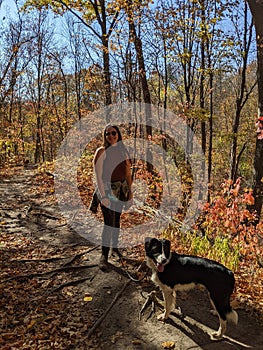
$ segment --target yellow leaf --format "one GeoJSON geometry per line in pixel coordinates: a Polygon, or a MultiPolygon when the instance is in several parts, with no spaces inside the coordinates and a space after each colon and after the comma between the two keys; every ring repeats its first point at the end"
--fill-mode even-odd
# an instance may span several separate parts
{"type": "Polygon", "coordinates": [[[174,349],[175,345],[175,342],[169,341],[162,343],[162,347],[165,349],[174,349]]]}
{"type": "Polygon", "coordinates": [[[92,294],[86,293],[85,293],[84,297],[84,301],[87,302],[91,302],[93,299],[91,295],[92,294]]]}

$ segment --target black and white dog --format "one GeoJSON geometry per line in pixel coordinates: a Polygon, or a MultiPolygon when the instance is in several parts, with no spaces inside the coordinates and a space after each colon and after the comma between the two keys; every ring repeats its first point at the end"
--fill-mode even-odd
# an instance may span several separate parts
{"type": "Polygon", "coordinates": [[[152,281],[161,289],[165,303],[165,308],[164,313],[157,318],[163,321],[168,318],[170,313],[175,306],[176,302],[176,291],[183,291],[188,290],[199,284],[205,286],[209,293],[211,303],[218,315],[220,324],[218,331],[212,334],[212,338],[220,339],[225,334],[227,321],[231,321],[237,324],[238,320],[238,314],[230,307],[230,297],[233,292],[235,281],[233,273],[224,266],[214,261],[199,257],[187,255],[181,255],[170,251],[170,241],[165,239],[145,238],[145,248],[147,264],[152,271],[152,281]]]}

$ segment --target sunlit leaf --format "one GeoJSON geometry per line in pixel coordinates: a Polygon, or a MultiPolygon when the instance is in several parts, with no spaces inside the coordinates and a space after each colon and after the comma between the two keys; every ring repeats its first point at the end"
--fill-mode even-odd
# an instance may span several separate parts
{"type": "Polygon", "coordinates": [[[93,298],[90,293],[85,293],[84,298],[83,298],[85,302],[90,302],[94,299],[93,298]]]}
{"type": "Polygon", "coordinates": [[[162,347],[165,349],[174,349],[175,345],[175,342],[171,341],[167,341],[167,342],[162,343],[162,347]]]}

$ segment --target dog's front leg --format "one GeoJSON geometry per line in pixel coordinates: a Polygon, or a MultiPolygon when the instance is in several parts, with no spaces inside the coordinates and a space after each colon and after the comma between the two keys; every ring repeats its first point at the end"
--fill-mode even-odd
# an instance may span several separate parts
{"type": "Polygon", "coordinates": [[[219,331],[212,333],[211,338],[212,340],[217,339],[221,339],[225,333],[226,331],[226,324],[227,324],[226,320],[221,319],[220,315],[219,317],[220,325],[218,330],[219,331]]]}
{"type": "Polygon", "coordinates": [[[163,313],[158,316],[158,320],[163,321],[168,318],[172,310],[175,306],[176,300],[176,292],[169,288],[163,291],[163,296],[165,304],[165,308],[164,313],[163,313]]]}

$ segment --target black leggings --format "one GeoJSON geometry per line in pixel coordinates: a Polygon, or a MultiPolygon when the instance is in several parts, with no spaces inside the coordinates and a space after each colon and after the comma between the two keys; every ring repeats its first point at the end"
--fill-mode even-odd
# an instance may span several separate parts
{"type": "Polygon", "coordinates": [[[118,246],[118,241],[120,229],[120,220],[122,208],[122,205],[119,203],[111,203],[111,208],[106,208],[105,206],[101,205],[104,221],[104,227],[102,233],[102,252],[106,255],[108,255],[109,249],[110,247],[115,248],[119,247],[118,246]]]}

